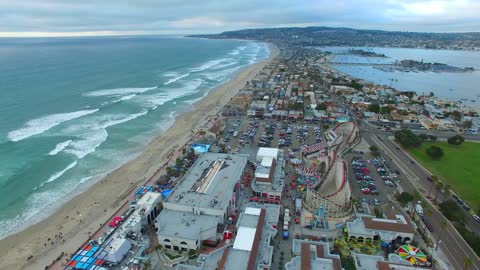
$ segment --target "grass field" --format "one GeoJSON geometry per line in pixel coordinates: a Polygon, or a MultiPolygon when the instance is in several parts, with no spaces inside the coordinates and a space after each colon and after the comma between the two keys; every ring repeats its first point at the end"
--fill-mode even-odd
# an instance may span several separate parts
{"type": "Polygon", "coordinates": [[[411,149],[410,152],[416,159],[420,163],[445,183],[449,184],[454,192],[460,195],[461,198],[467,202],[474,211],[480,210],[480,143],[466,142],[459,146],[450,145],[446,142],[437,142],[432,144],[443,148],[444,156],[439,160],[432,160],[426,153],[426,149],[433,143],[424,143],[419,149],[411,149]]]}

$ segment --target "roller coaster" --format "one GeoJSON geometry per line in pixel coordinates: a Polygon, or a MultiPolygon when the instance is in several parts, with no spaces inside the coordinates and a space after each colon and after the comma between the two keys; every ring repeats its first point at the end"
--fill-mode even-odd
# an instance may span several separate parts
{"type": "Polygon", "coordinates": [[[328,147],[328,155],[320,158],[327,164],[327,169],[321,180],[307,190],[305,198],[305,207],[310,211],[315,212],[321,207],[324,211],[325,218],[340,218],[348,216],[351,212],[351,189],[347,177],[347,167],[346,163],[339,155],[345,152],[356,143],[359,138],[358,128],[354,122],[345,122],[339,124],[327,133],[328,147]]]}

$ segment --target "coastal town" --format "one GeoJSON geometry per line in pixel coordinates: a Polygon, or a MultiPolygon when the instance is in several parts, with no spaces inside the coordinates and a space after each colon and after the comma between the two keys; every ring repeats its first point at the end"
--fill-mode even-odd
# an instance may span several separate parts
{"type": "MultiPolygon", "coordinates": [[[[132,186],[116,212],[97,221],[100,226],[96,231],[89,231],[81,245],[57,255],[45,269],[290,269],[379,269],[462,269],[463,257],[468,256],[479,265],[476,254],[437,208],[437,204],[455,196],[475,225],[480,219],[457,195],[439,188],[434,199],[425,197],[432,185],[430,175],[420,169],[393,139],[397,131],[408,129],[414,134],[431,139],[445,140],[456,134],[462,134],[466,140],[479,140],[480,119],[477,112],[459,102],[438,98],[433,95],[398,91],[388,86],[375,84],[348,76],[333,69],[329,62],[327,53],[314,49],[280,47],[280,54],[269,62],[230,99],[228,103],[204,125],[194,130],[188,144],[173,148],[166,163],[160,164],[151,178],[132,186]],[[405,194],[411,194],[416,199],[404,200],[405,194]]],[[[61,233],[50,239],[45,239],[45,246],[62,246],[68,239],[61,233]]],[[[25,259],[26,266],[37,265],[38,256],[32,255],[25,259]]]]}

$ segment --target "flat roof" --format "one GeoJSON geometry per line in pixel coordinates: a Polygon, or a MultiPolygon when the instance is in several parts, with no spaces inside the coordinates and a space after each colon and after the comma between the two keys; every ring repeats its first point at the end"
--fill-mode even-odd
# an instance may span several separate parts
{"type": "Polygon", "coordinates": [[[396,220],[392,219],[382,219],[370,217],[364,217],[356,219],[351,222],[347,222],[348,232],[354,234],[368,235],[371,236],[380,235],[381,238],[390,240],[398,236],[399,233],[403,233],[414,234],[414,229],[412,225],[408,222],[402,214],[396,220]]]}
{"type": "Polygon", "coordinates": [[[233,155],[217,153],[203,153],[188,171],[181,179],[170,196],[164,203],[164,208],[169,208],[169,204],[182,205],[191,212],[192,208],[217,209],[225,209],[230,201],[235,185],[240,179],[243,172],[247,164],[247,157],[242,155],[233,155]]]}
{"type": "Polygon", "coordinates": [[[244,213],[248,215],[252,215],[259,216],[261,211],[261,209],[260,208],[252,207],[246,207],[244,213]]]}
{"type": "MultiPolygon", "coordinates": [[[[285,174],[282,167],[283,165],[283,155],[284,151],[279,149],[279,153],[275,168],[273,173],[272,182],[267,184],[263,183],[256,183],[256,181],[252,181],[252,189],[257,192],[270,192],[281,193],[285,184],[285,174]]],[[[263,167],[261,166],[257,166],[257,170],[263,167]]],[[[268,175],[270,172],[269,167],[268,169],[268,175]]]]}
{"type": "Polygon", "coordinates": [[[260,147],[257,152],[257,160],[260,156],[260,158],[267,157],[277,158],[278,156],[279,150],[278,148],[274,148],[260,147]]]}
{"type": "Polygon", "coordinates": [[[244,227],[239,227],[237,233],[233,247],[233,249],[243,250],[247,251],[251,251],[253,244],[256,231],[256,228],[244,227]]]}
{"type": "Polygon", "coordinates": [[[160,193],[149,191],[143,195],[141,199],[137,202],[137,205],[152,205],[162,194],[160,193]]]}
{"type": "Polygon", "coordinates": [[[186,212],[167,209],[164,209],[157,218],[157,228],[158,226],[157,234],[160,235],[193,240],[198,239],[199,234],[203,231],[217,226],[220,221],[221,216],[201,215],[195,214],[191,212],[186,212]]]}
{"type": "Polygon", "coordinates": [[[241,270],[246,269],[253,269],[262,268],[259,266],[264,265],[268,268],[270,267],[273,253],[273,246],[270,245],[270,240],[278,231],[271,226],[278,223],[280,211],[280,205],[249,203],[245,205],[245,211],[241,213],[237,224],[239,232],[236,237],[235,242],[242,237],[240,234],[240,230],[244,230],[247,228],[255,231],[251,250],[236,249],[234,245],[225,256],[222,264],[223,268],[219,267],[220,270],[223,269],[227,270],[232,269],[237,269],[241,270]]]}
{"type": "Polygon", "coordinates": [[[261,161],[261,165],[265,167],[271,167],[273,162],[274,157],[263,157],[261,161]]]}

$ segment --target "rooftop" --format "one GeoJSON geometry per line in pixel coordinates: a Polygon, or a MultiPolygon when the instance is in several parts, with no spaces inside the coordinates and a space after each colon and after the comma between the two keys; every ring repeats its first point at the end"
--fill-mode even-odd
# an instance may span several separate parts
{"type": "MultiPolygon", "coordinates": [[[[285,175],[283,169],[283,160],[284,151],[279,149],[278,153],[278,157],[275,163],[276,165],[274,168],[272,179],[271,183],[268,184],[262,183],[259,184],[254,181],[252,183],[252,187],[254,191],[259,192],[266,192],[264,193],[272,192],[276,192],[281,193],[283,189],[285,182],[285,175]]],[[[262,166],[258,166],[256,172],[262,170],[262,166]]],[[[269,171],[264,173],[270,174],[270,168],[264,168],[269,171]]]]}
{"type": "Polygon", "coordinates": [[[218,269],[257,269],[260,265],[270,266],[274,247],[270,245],[270,240],[278,231],[268,224],[272,225],[278,223],[280,211],[280,206],[268,204],[262,205],[254,203],[250,203],[246,205],[245,211],[241,213],[237,223],[238,231],[232,248],[226,249],[222,259],[220,260],[218,269]]]}
{"type": "Polygon", "coordinates": [[[201,232],[212,228],[212,226],[216,228],[222,216],[201,215],[195,214],[191,212],[187,212],[164,209],[157,218],[157,228],[158,226],[157,234],[179,238],[194,240],[198,238],[198,236],[201,232]]]}
{"type": "MultiPolygon", "coordinates": [[[[203,153],[183,177],[175,188],[171,196],[164,202],[164,207],[168,209],[170,204],[185,206],[185,211],[192,211],[192,208],[203,209],[225,209],[228,204],[235,186],[240,178],[247,163],[247,157],[239,155],[232,155],[216,153],[203,153]]],[[[179,207],[174,208],[179,209],[179,207]]]]}
{"type": "Polygon", "coordinates": [[[398,233],[405,233],[412,234],[414,233],[414,229],[410,222],[402,215],[395,215],[396,219],[384,219],[369,217],[363,217],[347,223],[348,232],[354,234],[365,235],[365,236],[369,235],[373,236],[379,234],[382,239],[392,239],[396,237],[398,233]]]}
{"type": "Polygon", "coordinates": [[[293,241],[292,250],[295,256],[291,261],[287,263],[285,268],[289,270],[342,270],[341,266],[340,259],[339,255],[331,254],[330,251],[329,244],[322,242],[294,239],[293,241]]]}

